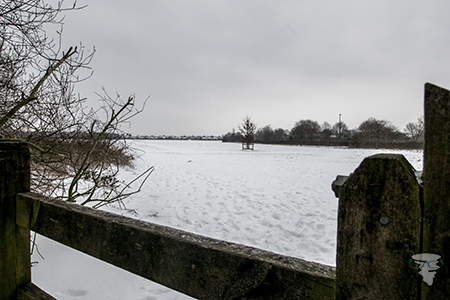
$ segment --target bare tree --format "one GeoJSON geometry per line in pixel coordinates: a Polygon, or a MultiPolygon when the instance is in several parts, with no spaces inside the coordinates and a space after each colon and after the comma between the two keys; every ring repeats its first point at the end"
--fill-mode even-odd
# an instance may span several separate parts
{"type": "Polygon", "coordinates": [[[243,149],[249,149],[254,150],[254,136],[257,128],[255,123],[253,122],[249,116],[246,116],[243,121],[243,122],[239,127],[239,132],[241,133],[242,139],[242,143],[243,149]]]}
{"type": "Polygon", "coordinates": [[[377,149],[381,143],[391,142],[395,140],[398,132],[398,129],[388,121],[384,120],[379,120],[374,118],[370,118],[365,121],[361,123],[358,129],[357,137],[364,142],[369,142],[374,144],[377,149]]]}
{"type": "Polygon", "coordinates": [[[294,127],[291,130],[290,134],[293,139],[301,143],[308,141],[308,142],[317,140],[319,138],[320,130],[320,126],[318,122],[308,119],[306,120],[301,120],[295,123],[294,127]]]}
{"type": "Polygon", "coordinates": [[[278,128],[273,131],[273,138],[275,142],[282,142],[288,139],[289,131],[281,128],[278,128]]]}
{"type": "Polygon", "coordinates": [[[418,141],[422,136],[424,131],[424,123],[423,116],[422,116],[417,119],[417,122],[411,122],[407,123],[405,128],[404,130],[406,134],[410,139],[414,141],[418,141]]]}
{"type": "Polygon", "coordinates": [[[60,130],[65,130],[72,123],[68,119],[75,116],[69,115],[63,125],[61,113],[65,110],[76,112],[81,106],[83,100],[73,96],[73,84],[82,79],[77,71],[88,68],[94,53],[84,57],[84,47],[71,47],[64,53],[60,47],[61,35],[58,41],[49,38],[44,29],[44,25],[57,25],[62,33],[62,20],[61,13],[67,11],[81,9],[74,4],[66,8],[63,7],[64,2],[58,2],[56,6],[52,6],[40,0],[20,0],[18,1],[3,1],[0,5],[0,35],[1,39],[0,48],[0,97],[1,101],[0,114],[0,129],[5,136],[23,138],[23,132],[41,130],[50,131],[50,127],[63,126],[60,130]]]}
{"type": "Polygon", "coordinates": [[[268,125],[266,126],[258,129],[255,134],[255,140],[262,142],[270,142],[274,140],[274,132],[270,125],[268,125]]]}
{"type": "Polygon", "coordinates": [[[350,136],[350,132],[347,125],[343,122],[341,121],[339,122],[338,122],[334,125],[333,126],[331,130],[334,136],[335,134],[336,138],[336,139],[340,141],[348,139],[350,136]]]}
{"type": "Polygon", "coordinates": [[[58,2],[55,7],[39,0],[19,0],[17,1],[3,1],[0,5],[0,35],[1,39],[0,46],[0,93],[2,97],[2,116],[0,123],[0,128],[20,109],[33,101],[37,105],[44,105],[65,93],[65,88],[69,88],[68,84],[79,81],[80,77],[76,72],[81,69],[87,68],[92,58],[93,53],[85,57],[83,47],[72,47],[63,52],[60,46],[61,35],[57,41],[48,37],[43,25],[53,24],[60,28],[59,33],[63,32],[61,12],[82,9],[75,4],[64,8],[64,1],[58,2]]]}
{"type": "Polygon", "coordinates": [[[235,130],[233,127],[232,132],[229,132],[223,136],[222,141],[225,142],[240,142],[242,141],[242,137],[240,133],[238,131],[237,134],[235,130]]]}
{"type": "MultiPolygon", "coordinates": [[[[89,65],[95,51],[86,56],[82,45],[70,48],[65,51],[61,50],[62,13],[80,9],[75,2],[66,6],[64,1],[59,1],[53,6],[41,0],[19,0],[17,1],[3,1],[0,5],[0,85],[0,131],[5,138],[21,139],[29,142],[31,148],[33,180],[32,185],[33,190],[52,196],[56,196],[71,201],[80,200],[83,205],[97,200],[97,207],[107,203],[118,202],[131,193],[122,188],[130,185],[119,182],[116,176],[120,167],[132,166],[133,152],[126,142],[119,126],[143,110],[135,107],[134,97],[129,97],[127,101],[122,101],[120,97],[112,98],[105,92],[101,99],[103,105],[100,109],[103,113],[85,108],[84,100],[74,93],[74,84],[89,77],[91,73],[89,65]],[[49,38],[43,25],[56,25],[59,29],[58,40],[49,38]]],[[[153,169],[149,168],[139,179],[145,180],[153,169]]]]}
{"type": "Polygon", "coordinates": [[[325,121],[320,127],[320,136],[322,141],[326,142],[330,142],[330,141],[332,138],[333,133],[331,124],[325,121]]]}

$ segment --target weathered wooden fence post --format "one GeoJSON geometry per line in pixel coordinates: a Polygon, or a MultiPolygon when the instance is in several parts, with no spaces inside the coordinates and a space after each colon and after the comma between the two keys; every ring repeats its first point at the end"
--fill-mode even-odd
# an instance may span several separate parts
{"type": "Polygon", "coordinates": [[[346,181],[339,191],[339,199],[336,269],[335,299],[416,299],[418,294],[418,282],[416,270],[409,268],[408,262],[411,256],[420,252],[420,229],[421,211],[420,202],[421,188],[416,178],[414,169],[402,155],[386,154],[378,154],[365,159],[350,177],[346,181]]]}
{"type": "Polygon", "coordinates": [[[16,193],[21,192],[28,192],[30,189],[30,155],[28,145],[22,142],[1,142],[0,143],[0,179],[1,183],[0,192],[0,299],[16,299],[17,291],[17,286],[31,282],[30,257],[30,237],[29,230],[16,226],[16,193]]]}
{"type": "Polygon", "coordinates": [[[434,272],[434,278],[431,286],[424,283],[422,285],[422,299],[450,299],[450,91],[441,88],[428,83],[425,86],[425,135],[423,183],[424,187],[424,237],[423,252],[436,254],[441,256],[443,260],[443,266],[434,272]]]}

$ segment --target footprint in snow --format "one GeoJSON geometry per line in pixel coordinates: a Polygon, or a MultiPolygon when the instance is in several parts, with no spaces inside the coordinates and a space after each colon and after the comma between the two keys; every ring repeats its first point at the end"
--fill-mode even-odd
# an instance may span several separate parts
{"type": "Polygon", "coordinates": [[[273,213],[272,215],[272,219],[273,218],[277,220],[280,220],[281,219],[281,215],[277,213],[273,213]]]}

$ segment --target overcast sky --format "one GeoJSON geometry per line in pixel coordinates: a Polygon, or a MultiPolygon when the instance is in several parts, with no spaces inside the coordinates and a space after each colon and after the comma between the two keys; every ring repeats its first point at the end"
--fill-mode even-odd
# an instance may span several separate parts
{"type": "Polygon", "coordinates": [[[82,44],[89,50],[95,45],[96,53],[91,65],[95,71],[93,77],[77,86],[75,90],[92,100],[99,98],[94,94],[104,87],[111,94],[117,92],[124,98],[134,93],[139,104],[151,95],[143,113],[135,118],[130,127],[123,128],[132,134],[201,135],[219,135],[235,129],[245,116],[250,115],[259,128],[271,124],[272,128],[291,129],[296,121],[308,119],[335,124],[342,113],[342,120],[352,129],[370,117],[389,120],[400,129],[423,114],[423,88],[426,81],[450,89],[450,1],[384,0],[316,0],[294,1],[234,0],[224,1],[152,0],[144,1],[102,0],[88,1],[84,0],[77,3],[89,6],[82,11],[70,12],[66,16],[63,38],[65,46],[82,44]]]}

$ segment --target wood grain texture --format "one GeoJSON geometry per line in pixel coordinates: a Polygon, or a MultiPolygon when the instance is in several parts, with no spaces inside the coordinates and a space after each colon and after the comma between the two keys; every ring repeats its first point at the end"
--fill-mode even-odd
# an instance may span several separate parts
{"type": "Polygon", "coordinates": [[[344,184],[340,191],[338,218],[337,259],[336,278],[336,299],[417,299],[417,276],[413,269],[409,268],[408,263],[410,256],[416,254],[420,247],[420,198],[421,188],[415,177],[414,169],[402,155],[379,154],[366,158],[344,184]]]}
{"type": "Polygon", "coordinates": [[[29,151],[27,143],[15,142],[0,142],[0,248],[0,299],[16,299],[17,286],[31,281],[30,247],[29,231],[23,230],[16,225],[16,192],[28,192],[30,188],[30,180],[29,151]]]}
{"type": "Polygon", "coordinates": [[[440,255],[444,263],[443,268],[436,270],[432,286],[422,283],[422,299],[450,299],[450,179],[450,91],[428,83],[425,86],[425,137],[423,182],[424,188],[424,253],[431,253],[440,255]]]}

